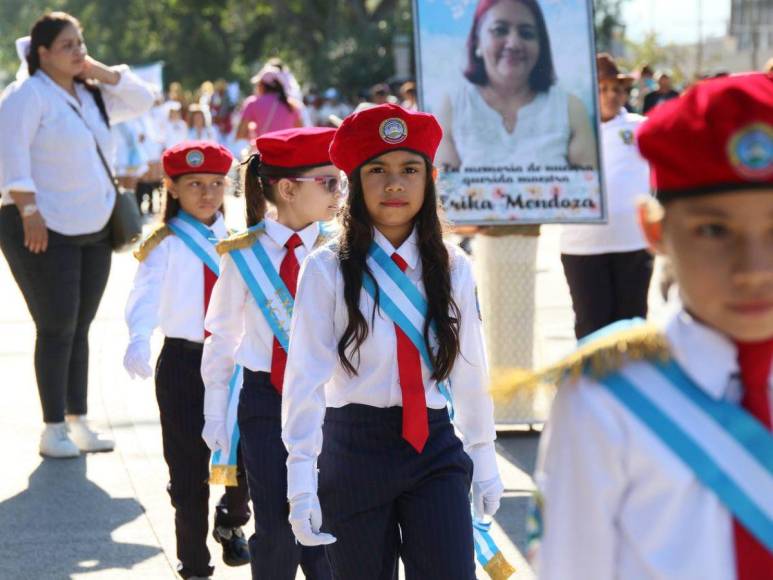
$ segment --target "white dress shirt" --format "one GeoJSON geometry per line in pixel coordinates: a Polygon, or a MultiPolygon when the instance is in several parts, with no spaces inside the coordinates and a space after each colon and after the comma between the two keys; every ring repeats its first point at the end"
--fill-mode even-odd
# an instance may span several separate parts
{"type": "MultiPolygon", "coordinates": [[[[312,253],[303,265],[292,321],[290,346],[284,384],[282,410],[282,438],[288,450],[288,498],[316,490],[314,465],[322,447],[322,426],[326,407],[341,407],[353,403],[385,408],[402,405],[397,360],[397,348],[394,324],[380,309],[372,319],[374,303],[367,291],[361,290],[360,307],[370,325],[368,336],[359,348],[359,359],[354,359],[359,374],[350,377],[339,362],[337,346],[347,324],[347,311],[344,299],[344,283],[336,253],[329,245],[312,253]]],[[[487,362],[475,294],[475,283],[470,265],[463,251],[447,243],[451,261],[452,295],[460,310],[460,355],[455,362],[450,378],[450,388],[456,413],[454,423],[461,435],[464,447],[475,463],[473,480],[482,481],[498,475],[494,445],[495,433],[492,401],[487,391],[488,383],[487,362]]],[[[420,256],[415,231],[397,250],[377,229],[374,240],[390,256],[396,251],[408,265],[406,275],[423,291],[420,256]]],[[[445,408],[446,402],[422,359],[422,368],[427,406],[436,409],[445,408]]]]}
{"type": "MultiPolygon", "coordinates": [[[[207,392],[204,411],[215,414],[215,410],[206,406],[222,404],[227,399],[228,385],[236,364],[253,371],[270,372],[274,335],[263,314],[246,284],[236,264],[228,254],[221,257],[220,268],[221,272],[213,290],[204,326],[211,334],[205,342],[202,360],[202,376],[207,392]]],[[[257,243],[262,245],[277,272],[287,252],[285,244],[293,234],[297,233],[303,243],[294,249],[297,260],[301,263],[313,248],[321,230],[316,222],[297,232],[271,219],[265,218],[266,229],[264,234],[259,236],[257,243]]]]}
{"type": "MultiPolygon", "coordinates": [[[[694,473],[660,439],[607,390],[585,376],[578,383],[561,385],[541,441],[535,479],[544,499],[543,519],[544,533],[539,550],[539,579],[547,580],[735,580],[736,574],[732,516],[713,492],[698,481],[694,473]]],[[[742,396],[736,348],[728,338],[696,321],[681,308],[673,308],[665,319],[664,332],[674,358],[695,383],[713,398],[738,402],[742,396]]],[[[625,368],[626,374],[635,375],[636,367],[634,362],[625,368]]]]}
{"type": "MultiPolygon", "coordinates": [[[[12,83],[0,97],[0,189],[3,205],[13,204],[9,191],[35,192],[36,203],[48,227],[52,230],[65,235],[76,235],[97,232],[107,223],[114,205],[115,191],[99,158],[94,140],[95,136],[109,164],[114,159],[114,139],[101,117],[93,95],[80,83],[75,83],[76,99],[47,76],[41,69],[23,81],[12,83]],[[86,123],[73,111],[70,104],[78,110],[86,123]]],[[[153,95],[147,85],[122,65],[113,69],[121,74],[117,85],[99,84],[111,123],[118,123],[140,115],[152,107],[153,95]]]]}
{"type": "Polygon", "coordinates": [[[649,165],[639,152],[634,138],[636,130],[647,118],[626,111],[623,107],[615,118],[600,124],[601,147],[603,155],[603,178],[605,183],[607,224],[579,224],[562,226],[560,247],[562,254],[585,255],[636,251],[648,247],[637,220],[636,199],[649,194],[649,165]]]}
{"type": "MultiPolygon", "coordinates": [[[[200,258],[176,235],[170,234],[159,243],[139,265],[125,310],[125,318],[130,332],[130,341],[149,340],[155,328],[159,327],[165,337],[178,338],[201,343],[204,339],[204,265],[200,258]]],[[[218,240],[228,236],[222,214],[218,214],[215,222],[209,228],[218,240]]]]}

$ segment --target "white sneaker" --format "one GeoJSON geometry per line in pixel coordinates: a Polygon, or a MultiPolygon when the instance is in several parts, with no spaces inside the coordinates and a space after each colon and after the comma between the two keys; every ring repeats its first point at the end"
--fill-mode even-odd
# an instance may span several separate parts
{"type": "Polygon", "coordinates": [[[59,423],[47,423],[41,435],[39,449],[39,453],[45,457],[56,458],[71,458],[78,457],[80,453],[79,449],[73,441],[69,438],[65,422],[59,423]]]}
{"type": "Polygon", "coordinates": [[[90,428],[84,416],[67,416],[67,427],[69,432],[69,436],[81,452],[101,452],[112,451],[115,446],[114,441],[104,437],[90,428]]]}

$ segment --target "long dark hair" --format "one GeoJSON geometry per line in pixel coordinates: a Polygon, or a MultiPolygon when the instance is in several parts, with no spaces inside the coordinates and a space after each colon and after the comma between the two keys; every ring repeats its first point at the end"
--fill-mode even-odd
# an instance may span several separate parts
{"type": "Polygon", "coordinates": [[[269,82],[259,81],[265,92],[277,94],[280,102],[290,111],[294,111],[295,107],[290,102],[283,83],[278,79],[269,82]]]}
{"type": "MultiPolygon", "coordinates": [[[[538,59],[529,77],[529,84],[531,89],[536,92],[547,92],[555,81],[555,71],[553,63],[550,41],[544,16],[537,0],[514,0],[525,6],[533,15],[536,21],[539,46],[539,54],[538,59]]],[[[467,65],[463,74],[471,83],[481,86],[487,85],[489,81],[483,58],[475,55],[480,39],[480,23],[485,13],[501,0],[480,0],[478,4],[466,44],[467,56],[467,65]]]]}
{"type": "MultiPolygon", "coordinates": [[[[41,68],[38,50],[41,46],[49,49],[62,31],[68,26],[72,26],[82,33],[82,27],[79,21],[73,16],[64,12],[49,12],[40,17],[33,25],[30,32],[30,45],[26,57],[28,73],[31,77],[41,68]]],[[[104,123],[109,127],[110,123],[105,104],[99,89],[94,83],[76,77],[74,81],[80,83],[90,92],[96,103],[104,123]]]]}
{"type": "MultiPolygon", "coordinates": [[[[460,312],[452,296],[450,269],[450,257],[443,241],[443,225],[441,221],[437,195],[430,162],[425,159],[427,178],[424,201],[414,221],[418,236],[418,245],[422,267],[422,278],[428,302],[428,311],[423,330],[424,340],[434,368],[433,379],[442,381],[449,376],[459,351],[459,334],[460,312]],[[434,353],[429,340],[430,326],[435,325],[438,350],[434,353]]],[[[366,263],[367,252],[373,240],[373,225],[365,204],[359,168],[349,178],[349,194],[342,213],[342,229],[339,248],[339,258],[344,284],[344,296],[349,321],[337,347],[340,363],[350,375],[357,375],[356,365],[350,360],[348,352],[359,359],[359,349],[369,333],[369,326],[359,307],[363,276],[372,274],[366,263]]],[[[372,320],[378,307],[378,289],[374,309],[372,320]]]]}

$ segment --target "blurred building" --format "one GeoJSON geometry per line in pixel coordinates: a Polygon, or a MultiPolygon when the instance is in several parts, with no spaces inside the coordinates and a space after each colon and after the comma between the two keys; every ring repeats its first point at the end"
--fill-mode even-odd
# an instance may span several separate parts
{"type": "Polygon", "coordinates": [[[773,51],[773,0],[731,0],[731,14],[728,35],[737,40],[737,51],[748,53],[751,59],[750,67],[759,70],[773,51]]]}

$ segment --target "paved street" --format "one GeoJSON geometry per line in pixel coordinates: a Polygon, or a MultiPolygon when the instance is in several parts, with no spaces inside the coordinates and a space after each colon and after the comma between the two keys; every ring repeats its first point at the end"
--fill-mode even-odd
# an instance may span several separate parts
{"type": "MultiPolygon", "coordinates": [[[[90,417],[94,423],[117,439],[117,451],[70,460],[42,460],[37,451],[41,417],[33,370],[34,329],[23,301],[4,260],[0,259],[0,362],[2,369],[0,419],[0,437],[6,442],[0,490],[0,579],[129,578],[174,579],[175,549],[172,511],[166,491],[167,472],[162,455],[160,429],[152,381],[130,381],[121,364],[127,337],[122,312],[135,268],[135,260],[127,254],[115,256],[108,288],[91,333],[90,417]]],[[[521,555],[524,551],[524,523],[538,438],[535,432],[513,431],[500,435],[498,446],[500,465],[507,491],[494,528],[495,537],[518,571],[514,578],[526,580],[534,577],[521,555]]],[[[572,347],[572,315],[558,256],[557,228],[545,227],[541,236],[538,264],[538,362],[547,362],[572,347]]],[[[249,578],[248,568],[227,569],[220,562],[220,548],[211,541],[217,579],[249,578]]],[[[242,215],[238,200],[231,200],[230,216],[242,215]]],[[[213,503],[221,490],[213,487],[213,503]]]]}

